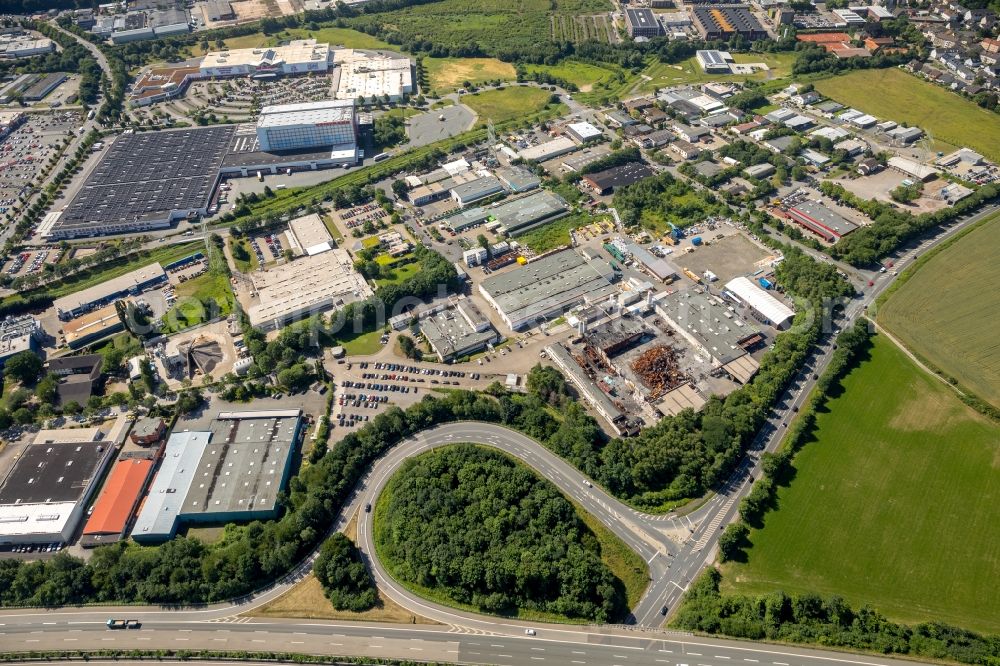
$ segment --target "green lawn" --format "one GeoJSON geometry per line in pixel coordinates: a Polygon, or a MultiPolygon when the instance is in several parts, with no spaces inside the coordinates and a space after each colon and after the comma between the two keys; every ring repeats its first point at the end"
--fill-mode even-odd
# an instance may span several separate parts
{"type": "Polygon", "coordinates": [[[318,43],[328,43],[333,47],[341,46],[346,48],[361,49],[371,49],[376,50],[383,49],[397,51],[401,50],[398,46],[394,46],[366,33],[347,28],[329,27],[324,27],[317,30],[310,30],[302,28],[293,28],[287,29],[281,34],[282,38],[300,39],[309,38],[315,38],[318,43]]]}
{"type": "Polygon", "coordinates": [[[382,265],[384,271],[387,269],[392,272],[390,277],[381,277],[376,280],[377,285],[380,287],[404,282],[420,272],[421,266],[420,262],[415,260],[406,262],[406,258],[413,255],[405,255],[399,259],[394,259],[386,254],[376,256],[376,262],[382,265]]]}
{"type": "Polygon", "coordinates": [[[537,113],[545,108],[549,101],[551,93],[532,86],[516,86],[495,90],[490,90],[474,94],[462,96],[461,101],[478,115],[480,124],[485,124],[488,118],[497,123],[537,113]]]}
{"type": "Polygon", "coordinates": [[[259,266],[259,261],[250,244],[246,238],[241,238],[237,239],[233,238],[231,241],[231,251],[233,246],[237,245],[242,247],[249,258],[244,261],[233,256],[234,265],[240,272],[247,273],[257,270],[259,266]]]}
{"type": "Polygon", "coordinates": [[[886,301],[878,313],[878,321],[917,354],[984,400],[1000,407],[1000,335],[997,325],[997,314],[1000,310],[1000,265],[995,256],[1000,243],[1000,214],[930,257],[909,276],[902,276],[906,281],[886,301]]]}
{"type": "Polygon", "coordinates": [[[845,378],[842,391],[817,418],[816,441],[807,443],[794,460],[794,479],[778,493],[779,508],[765,516],[765,527],[752,531],[748,562],[724,566],[725,591],[759,593],[776,590],[840,595],[856,606],[869,603],[894,620],[910,623],[935,619],[972,630],[1000,633],[1000,596],[996,592],[1000,568],[1000,426],[962,404],[948,387],[915,367],[903,353],[884,337],[876,337],[870,358],[845,378]]]}
{"type": "Polygon", "coordinates": [[[791,67],[796,57],[796,53],[734,53],[733,57],[737,63],[757,63],[762,62],[768,65],[770,71],[756,73],[752,75],[731,75],[707,74],[701,69],[694,56],[676,64],[654,62],[642,72],[642,82],[638,89],[643,92],[652,92],[659,88],[683,84],[689,84],[713,81],[740,81],[753,80],[760,81],[788,77],[791,73],[791,67]]]}
{"type": "Polygon", "coordinates": [[[544,224],[516,237],[518,242],[529,247],[537,253],[541,254],[562,245],[570,245],[570,239],[569,230],[592,222],[591,216],[584,214],[575,215],[571,214],[557,220],[544,224]]]}
{"type": "Polygon", "coordinates": [[[426,57],[423,61],[423,66],[426,70],[430,89],[438,96],[464,87],[465,81],[476,85],[495,80],[511,81],[516,79],[516,72],[513,65],[493,58],[442,58],[426,57]]]}
{"type": "Polygon", "coordinates": [[[177,302],[173,308],[163,316],[163,332],[167,334],[197,325],[214,318],[227,316],[233,311],[235,299],[228,275],[220,271],[210,271],[178,285],[175,290],[177,302]]]}
{"type": "Polygon", "coordinates": [[[922,80],[899,69],[861,70],[815,82],[816,90],[841,103],[855,107],[880,118],[910,123],[932,133],[938,150],[948,150],[955,146],[968,146],[995,161],[1000,160],[1000,119],[997,115],[950,91],[922,80]]]}
{"type": "Polygon", "coordinates": [[[609,66],[599,66],[567,59],[555,65],[540,65],[530,64],[525,66],[526,72],[542,72],[576,85],[582,93],[590,91],[595,84],[609,83],[620,70],[613,69],[609,66]]]}
{"type": "Polygon", "coordinates": [[[365,356],[375,354],[383,348],[379,340],[384,332],[381,328],[376,330],[355,335],[346,332],[338,336],[331,342],[331,346],[343,346],[347,355],[356,356],[356,355],[365,356]]]}

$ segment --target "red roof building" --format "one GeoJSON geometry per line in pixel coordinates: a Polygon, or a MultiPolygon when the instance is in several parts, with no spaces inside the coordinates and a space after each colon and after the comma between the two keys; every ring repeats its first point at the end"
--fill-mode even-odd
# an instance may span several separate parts
{"type": "Polygon", "coordinates": [[[97,541],[105,543],[114,541],[122,536],[135,513],[150,477],[155,461],[149,458],[128,458],[117,461],[108,478],[84,528],[82,545],[88,545],[85,541],[94,541],[86,537],[113,537],[97,541]]]}

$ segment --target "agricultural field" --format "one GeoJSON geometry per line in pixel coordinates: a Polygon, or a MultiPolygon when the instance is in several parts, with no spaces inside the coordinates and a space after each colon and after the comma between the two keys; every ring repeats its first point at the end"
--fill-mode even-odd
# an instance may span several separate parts
{"type": "Polygon", "coordinates": [[[565,81],[574,85],[582,92],[590,92],[595,85],[610,83],[620,75],[620,70],[614,69],[610,65],[604,66],[599,66],[572,60],[565,60],[556,65],[541,65],[529,64],[524,67],[528,73],[541,72],[565,81]]]}
{"type": "Polygon", "coordinates": [[[995,324],[996,314],[1000,308],[1000,263],[996,259],[996,248],[1000,246],[1000,214],[933,255],[913,271],[880,308],[877,321],[920,357],[982,399],[1000,408],[1000,343],[995,324]]]}
{"type": "Polygon", "coordinates": [[[367,14],[349,19],[350,24],[357,28],[375,27],[382,35],[391,32],[400,36],[402,42],[428,41],[454,51],[465,49],[475,43],[487,54],[507,60],[551,45],[552,17],[573,16],[611,11],[611,4],[605,0],[560,0],[554,3],[547,0],[440,0],[432,3],[408,6],[394,11],[367,14]]]}
{"type": "Polygon", "coordinates": [[[428,57],[423,59],[423,66],[427,73],[430,90],[434,91],[435,96],[448,93],[463,87],[466,82],[476,85],[495,80],[508,81],[516,79],[516,71],[512,65],[492,58],[438,58],[428,57]]]}
{"type": "Polygon", "coordinates": [[[692,57],[675,64],[654,62],[640,74],[639,90],[643,92],[652,92],[663,87],[712,81],[762,81],[790,77],[792,65],[796,57],[796,53],[733,53],[736,63],[764,63],[771,69],[750,75],[730,75],[710,74],[704,73],[694,57],[692,57]]]}
{"type": "Polygon", "coordinates": [[[589,40],[610,43],[615,37],[616,27],[608,14],[588,15],[575,15],[564,13],[551,15],[551,39],[557,42],[570,42],[579,43],[589,40]]]}
{"type": "Polygon", "coordinates": [[[551,93],[535,87],[527,86],[517,86],[494,90],[488,90],[483,92],[462,96],[460,101],[474,111],[479,117],[479,123],[484,125],[488,118],[497,123],[533,114],[544,109],[550,101],[551,93]]]}
{"type": "Polygon", "coordinates": [[[949,387],[917,367],[890,340],[878,335],[868,358],[845,378],[842,390],[817,417],[815,436],[795,457],[790,485],[778,489],[778,508],[766,515],[763,529],[751,531],[747,562],[724,565],[724,592],[761,594],[776,590],[842,596],[854,606],[870,604],[894,620],[909,623],[936,620],[969,629],[993,633],[1000,632],[1000,602],[995,583],[1000,573],[1000,546],[995,533],[1000,516],[1000,426],[963,404],[949,387]]]}
{"type": "Polygon", "coordinates": [[[854,107],[883,119],[891,119],[901,123],[905,122],[931,132],[936,143],[935,150],[949,150],[956,146],[967,146],[995,161],[1000,161],[1000,125],[995,114],[954,93],[895,68],[875,70],[860,70],[815,82],[816,90],[841,103],[854,107]],[[871,90],[877,90],[880,94],[872,95],[871,90]]]}

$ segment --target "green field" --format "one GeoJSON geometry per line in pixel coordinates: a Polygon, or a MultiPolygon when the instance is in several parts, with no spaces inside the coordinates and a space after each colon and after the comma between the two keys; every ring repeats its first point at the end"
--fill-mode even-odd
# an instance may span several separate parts
{"type": "Polygon", "coordinates": [[[918,355],[984,400],[1000,408],[1000,334],[996,324],[1000,303],[1000,265],[995,256],[1000,243],[1000,215],[995,215],[991,221],[975,229],[931,257],[914,271],[879,309],[878,321],[918,355]]]}
{"type": "Polygon", "coordinates": [[[779,489],[777,510],[767,513],[763,529],[751,531],[748,562],[724,565],[725,592],[762,593],[779,589],[792,593],[840,594],[854,606],[868,603],[895,620],[909,623],[937,620],[970,629],[996,633],[1000,630],[1000,595],[995,593],[1000,570],[1000,427],[961,403],[947,386],[919,369],[891,342],[880,336],[875,339],[871,357],[844,379],[843,392],[832,399],[817,419],[816,441],[807,443],[794,459],[794,476],[789,486],[779,489]]]}
{"type": "Polygon", "coordinates": [[[494,90],[488,90],[483,92],[462,96],[460,101],[479,115],[479,124],[485,124],[488,118],[497,123],[533,114],[543,110],[549,102],[551,93],[534,87],[526,86],[517,86],[494,90]]]}
{"type": "Polygon", "coordinates": [[[366,33],[347,28],[329,27],[324,27],[317,30],[311,30],[299,28],[288,28],[279,36],[283,39],[293,39],[314,38],[320,43],[328,43],[333,47],[341,46],[346,48],[359,49],[383,49],[396,51],[400,50],[398,46],[394,46],[366,33]]]}
{"type": "Polygon", "coordinates": [[[542,72],[573,84],[582,92],[590,92],[594,85],[610,83],[619,72],[609,66],[599,66],[567,59],[555,65],[539,65],[531,64],[524,66],[527,73],[542,72]]]}
{"type": "Polygon", "coordinates": [[[466,82],[476,85],[495,80],[507,81],[516,80],[516,71],[512,65],[493,58],[441,58],[427,57],[422,61],[427,74],[430,90],[434,92],[434,96],[448,93],[463,87],[466,82]]]}
{"type": "Polygon", "coordinates": [[[562,245],[570,245],[570,239],[569,230],[593,222],[594,218],[588,214],[582,213],[580,214],[571,214],[567,216],[532,229],[516,238],[519,243],[528,247],[540,254],[562,245]]]}
{"type": "Polygon", "coordinates": [[[815,82],[816,90],[841,103],[854,107],[883,119],[889,119],[914,125],[932,133],[938,150],[947,150],[955,146],[968,146],[995,161],[1000,160],[1000,119],[997,115],[950,91],[919,79],[899,69],[861,70],[815,82]]]}
{"type": "Polygon", "coordinates": [[[163,334],[179,331],[203,323],[214,318],[227,316],[233,311],[235,299],[229,280],[229,276],[222,271],[210,271],[176,286],[177,304],[163,316],[163,334]]]}
{"type": "Polygon", "coordinates": [[[360,15],[346,20],[353,28],[378,30],[380,34],[396,34],[405,42],[427,40],[449,49],[466,49],[473,45],[483,53],[509,61],[521,54],[533,53],[543,47],[546,54],[556,51],[551,43],[552,31],[552,17],[565,17],[571,21],[575,16],[608,12],[612,7],[607,0],[494,0],[437,0],[436,2],[406,6],[397,10],[360,15]]]}
{"type": "Polygon", "coordinates": [[[743,81],[750,80],[761,81],[787,77],[791,75],[791,68],[796,57],[796,53],[733,53],[734,60],[738,63],[755,63],[762,62],[768,65],[769,71],[758,72],[752,75],[733,75],[705,74],[693,56],[676,64],[654,62],[640,74],[642,81],[638,89],[643,92],[652,92],[659,88],[683,84],[701,83],[711,81],[743,81]]]}

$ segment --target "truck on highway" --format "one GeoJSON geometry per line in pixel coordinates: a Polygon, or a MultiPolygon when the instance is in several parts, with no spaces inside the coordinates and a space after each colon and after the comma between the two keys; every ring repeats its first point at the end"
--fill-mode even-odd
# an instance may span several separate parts
{"type": "Polygon", "coordinates": [[[112,618],[109,618],[106,623],[106,626],[110,629],[114,630],[119,629],[137,629],[141,627],[141,622],[136,619],[121,620],[112,618]]]}

